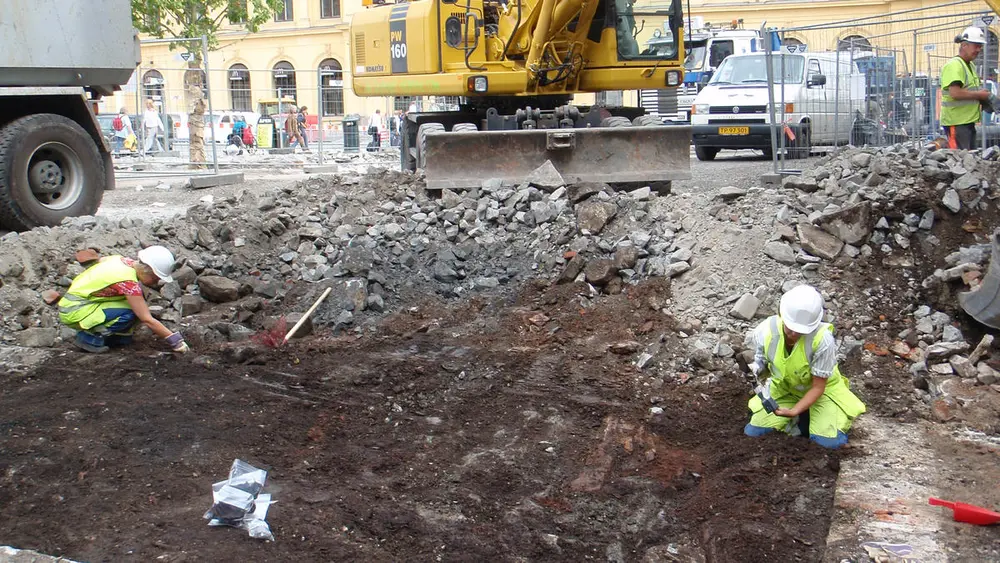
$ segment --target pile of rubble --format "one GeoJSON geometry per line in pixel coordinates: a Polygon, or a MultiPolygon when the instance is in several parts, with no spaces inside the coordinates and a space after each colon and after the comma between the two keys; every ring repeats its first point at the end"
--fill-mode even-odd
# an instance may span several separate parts
{"type": "Polygon", "coordinates": [[[419,176],[374,170],[362,176],[335,179],[313,178],[287,188],[254,195],[248,191],[219,201],[208,195],[181,217],[147,222],[128,219],[115,222],[93,217],[68,218],[62,226],[3,236],[0,263],[0,301],[16,314],[3,317],[3,340],[29,346],[50,346],[71,334],[59,329],[55,310],[40,301],[40,292],[54,287],[65,288],[83,268],[69,259],[80,248],[93,248],[100,254],[134,254],[141,247],[161,243],[175,250],[180,266],[173,281],[153,292],[149,300],[155,315],[169,322],[185,322],[208,305],[239,302],[227,323],[213,323],[209,329],[195,327],[204,341],[247,339],[266,304],[287,312],[330,286],[335,290],[314,317],[318,323],[344,328],[354,325],[359,314],[376,314],[432,292],[449,298],[472,292],[505,291],[509,282],[539,276],[563,281],[584,280],[606,293],[620,292],[623,285],[648,276],[677,275],[689,269],[694,239],[683,236],[684,226],[680,213],[665,213],[649,205],[657,197],[648,187],[621,194],[602,184],[563,186],[561,181],[530,180],[517,187],[486,179],[481,188],[458,193],[445,190],[439,198],[429,198],[419,176]]]}

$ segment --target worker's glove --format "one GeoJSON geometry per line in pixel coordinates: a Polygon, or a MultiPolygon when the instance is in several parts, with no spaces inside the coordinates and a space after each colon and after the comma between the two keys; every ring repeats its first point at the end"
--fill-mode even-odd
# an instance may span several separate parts
{"type": "Polygon", "coordinates": [[[168,336],[165,340],[171,347],[174,352],[182,353],[186,353],[191,350],[184,340],[183,336],[178,331],[168,336]]]}
{"type": "Polygon", "coordinates": [[[763,369],[762,365],[755,361],[747,365],[751,372],[755,377],[759,375],[763,369]]]}
{"type": "Polygon", "coordinates": [[[981,101],[982,110],[988,113],[993,113],[1000,109],[1000,98],[996,95],[990,93],[985,100],[981,101]]]}

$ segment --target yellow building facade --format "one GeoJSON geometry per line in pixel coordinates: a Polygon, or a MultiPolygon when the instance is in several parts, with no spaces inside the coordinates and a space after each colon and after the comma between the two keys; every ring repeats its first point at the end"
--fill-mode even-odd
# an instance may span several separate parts
{"type": "MultiPolygon", "coordinates": [[[[285,10],[252,35],[237,25],[226,25],[218,36],[220,48],[209,53],[209,89],[214,110],[256,111],[258,101],[276,98],[279,91],[316,114],[321,106],[334,127],[345,114],[369,115],[379,108],[384,115],[397,108],[406,108],[412,100],[387,98],[360,98],[351,90],[349,25],[352,14],[365,9],[359,0],[285,0],[285,10]]],[[[805,43],[810,51],[833,51],[845,41],[897,53],[897,72],[936,76],[941,66],[958,51],[953,39],[964,26],[973,24],[974,14],[990,14],[983,2],[958,3],[917,0],[690,0],[691,17],[721,27],[742,20],[741,27],[757,30],[764,22],[769,27],[791,30],[784,34],[787,43],[805,43]],[[815,29],[801,28],[889,15],[893,17],[815,29]],[[917,57],[913,57],[915,37],[917,57]]],[[[154,98],[162,112],[184,113],[183,75],[187,64],[181,50],[171,51],[166,44],[143,44],[142,60],[131,85],[111,99],[102,102],[102,113],[126,107],[137,112],[143,98],[154,98]]],[[[641,30],[637,38],[643,44],[663,22],[658,19],[636,18],[641,30]]],[[[666,4],[665,0],[640,0],[635,5],[636,11],[655,9],[666,4]]],[[[995,72],[998,49],[993,29],[989,68],[995,72]]],[[[455,100],[423,99],[423,110],[433,103],[436,109],[455,100]]],[[[621,101],[626,104],[637,104],[636,92],[624,92],[621,101]]],[[[577,103],[592,103],[593,95],[578,96],[577,103]]]]}

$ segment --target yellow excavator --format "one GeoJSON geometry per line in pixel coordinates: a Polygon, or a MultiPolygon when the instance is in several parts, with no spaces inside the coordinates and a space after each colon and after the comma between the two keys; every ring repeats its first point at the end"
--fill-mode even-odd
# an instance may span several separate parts
{"type": "Polygon", "coordinates": [[[453,96],[461,98],[460,110],[407,114],[401,127],[401,157],[404,170],[424,169],[428,190],[473,188],[489,177],[519,183],[534,169],[550,160],[567,182],[600,182],[629,185],[643,184],[668,193],[672,181],[690,178],[690,126],[669,126],[640,108],[569,105],[573,94],[619,90],[670,89],[682,84],[684,55],[681,0],[670,0],[662,9],[636,10],[633,0],[417,0],[373,6],[354,15],[351,24],[353,91],[360,96],[453,96]],[[656,44],[640,45],[637,37],[646,18],[665,23],[656,44]]]}

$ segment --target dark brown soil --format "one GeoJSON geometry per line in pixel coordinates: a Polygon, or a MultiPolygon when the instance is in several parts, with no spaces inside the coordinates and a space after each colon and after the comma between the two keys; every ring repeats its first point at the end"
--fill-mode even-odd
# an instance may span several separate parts
{"type": "Polygon", "coordinates": [[[89,561],[324,561],[612,560],[617,561],[815,561],[822,557],[839,458],[801,438],[745,438],[747,386],[729,375],[714,386],[670,383],[653,390],[633,364],[636,353],[610,353],[663,337],[664,354],[676,347],[670,319],[657,312],[670,292],[665,282],[654,282],[617,296],[588,300],[586,286],[527,285],[514,303],[429,301],[385,320],[373,334],[333,337],[320,334],[279,349],[199,349],[200,356],[178,358],[159,352],[158,343],[143,339],[133,349],[96,357],[71,351],[28,374],[6,374],[0,382],[0,543],[89,561]],[[211,483],[222,480],[235,457],[270,471],[266,490],[277,500],[267,517],[278,541],[264,544],[232,528],[209,528],[202,516],[211,503],[211,483]],[[662,415],[650,414],[650,394],[664,397],[662,415]]]}

